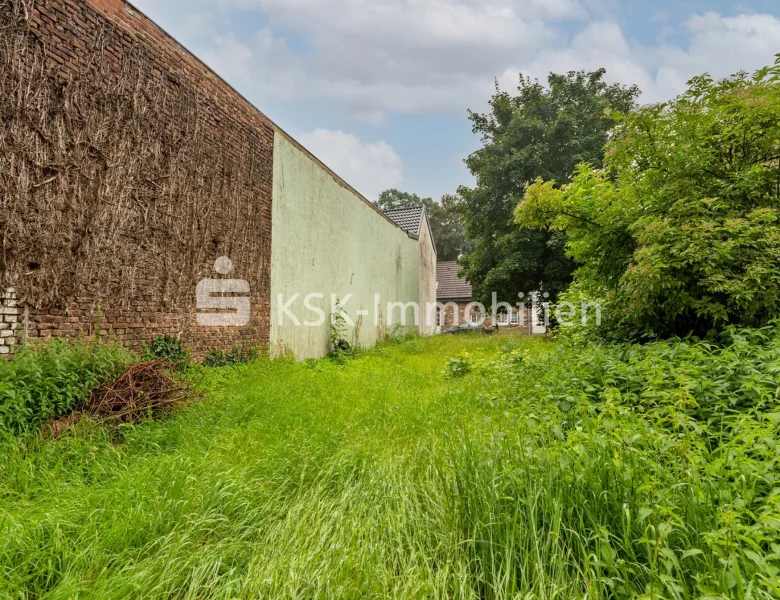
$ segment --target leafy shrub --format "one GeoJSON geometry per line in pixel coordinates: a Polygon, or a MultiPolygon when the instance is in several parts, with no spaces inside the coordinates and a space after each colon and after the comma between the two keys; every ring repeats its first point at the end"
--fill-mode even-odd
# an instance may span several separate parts
{"type": "Polygon", "coordinates": [[[338,359],[350,354],[352,350],[352,346],[346,338],[347,332],[347,322],[345,316],[345,312],[339,300],[336,304],[335,309],[331,317],[331,333],[330,337],[331,347],[330,357],[338,359]]]}
{"type": "Polygon", "coordinates": [[[445,369],[445,376],[449,379],[461,378],[467,376],[472,370],[472,360],[467,356],[456,358],[450,358],[445,369]]]}
{"type": "Polygon", "coordinates": [[[780,323],[761,329],[728,328],[713,340],[668,340],[645,344],[558,343],[549,345],[550,350],[531,357],[524,353],[512,352],[495,363],[497,370],[507,369],[503,378],[515,385],[513,395],[534,397],[572,404],[601,402],[607,396],[617,395],[624,402],[645,412],[672,403],[689,417],[705,423],[722,423],[753,410],[769,410],[779,399],[778,375],[780,371],[780,323]],[[522,368],[510,368],[520,357],[522,368]]]}
{"type": "Polygon", "coordinates": [[[184,347],[181,338],[177,336],[156,336],[145,350],[143,356],[145,360],[168,359],[172,364],[178,368],[183,368],[189,362],[189,353],[184,347]]]}
{"type": "Polygon", "coordinates": [[[230,352],[226,352],[221,349],[215,349],[204,358],[203,365],[207,367],[219,367],[232,366],[249,363],[259,355],[255,348],[238,347],[234,347],[230,352]]]}
{"type": "Polygon", "coordinates": [[[116,378],[136,357],[126,350],[114,344],[82,343],[73,343],[58,338],[40,346],[25,346],[9,361],[0,363],[0,427],[16,431],[21,431],[33,428],[48,420],[62,417],[72,412],[87,402],[93,390],[103,383],[116,378]]]}
{"type": "MultiPolygon", "coordinates": [[[[459,503],[464,535],[468,531],[474,563],[489,561],[492,548],[520,557],[529,538],[535,540],[532,554],[556,576],[561,557],[587,574],[589,589],[570,589],[569,597],[642,598],[776,598],[780,592],[780,443],[780,325],[757,330],[730,328],[715,340],[671,340],[644,345],[548,344],[543,352],[513,351],[490,363],[486,375],[498,385],[496,406],[511,407],[510,421],[487,449],[465,449],[455,456],[459,503]]],[[[539,577],[533,559],[518,559],[520,579],[539,577]]]]}
{"type": "Polygon", "coordinates": [[[721,330],[729,324],[760,328],[780,315],[780,188],[777,184],[780,171],[780,57],[774,66],[763,69],[750,78],[745,72],[719,82],[706,75],[692,79],[687,92],[670,103],[649,106],[630,114],[618,127],[607,151],[607,170],[597,170],[588,165],[580,166],[571,183],[558,190],[552,181],[531,184],[515,214],[522,227],[544,227],[567,233],[569,256],[580,265],[575,277],[582,289],[605,301],[611,330],[618,337],[649,339],[694,333],[702,336],[712,329],[721,330]]]}

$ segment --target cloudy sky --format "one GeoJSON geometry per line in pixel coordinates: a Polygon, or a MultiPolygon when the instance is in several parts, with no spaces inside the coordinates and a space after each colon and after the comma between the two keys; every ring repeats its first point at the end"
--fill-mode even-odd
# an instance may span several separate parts
{"type": "Polygon", "coordinates": [[[514,89],[520,72],[543,80],[547,73],[606,67],[608,80],[641,86],[643,102],[661,101],[677,95],[691,76],[707,71],[717,77],[770,64],[780,49],[780,0],[423,0],[133,0],[136,5],[250,99],[262,111],[370,199],[391,186],[437,198],[471,181],[462,159],[479,146],[467,118],[467,109],[484,110],[496,80],[506,89],[514,89]]]}

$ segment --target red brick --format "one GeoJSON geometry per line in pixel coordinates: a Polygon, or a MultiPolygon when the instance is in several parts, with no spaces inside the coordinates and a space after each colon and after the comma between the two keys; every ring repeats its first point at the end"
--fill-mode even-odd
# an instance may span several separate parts
{"type": "MultiPolygon", "coordinates": [[[[133,52],[141,50],[148,59],[147,80],[159,82],[174,99],[183,87],[196,92],[201,123],[219,153],[232,157],[246,153],[257,158],[259,174],[247,182],[243,193],[255,200],[249,214],[260,219],[258,231],[263,249],[254,265],[246,265],[246,271],[254,273],[252,302],[253,312],[251,325],[238,329],[202,328],[197,326],[195,310],[191,308],[170,309],[141,274],[136,282],[136,292],[129,305],[98,311],[98,300],[87,290],[78,290],[70,306],[30,308],[28,336],[34,338],[61,335],[94,334],[97,322],[102,322],[104,331],[124,332],[124,342],[135,347],[162,333],[173,334],[181,332],[185,343],[201,354],[217,346],[226,349],[241,343],[266,348],[269,340],[270,306],[270,243],[274,129],[270,121],[171,37],[134,9],[131,15],[124,0],[33,0],[29,26],[43,42],[49,69],[64,81],[77,81],[95,86],[109,85],[98,77],[100,71],[90,60],[100,31],[105,34],[99,39],[105,50],[101,60],[116,71],[133,52]]],[[[170,105],[164,122],[175,123],[177,106],[170,105]]],[[[166,200],[169,208],[177,206],[174,198],[166,200]]],[[[204,276],[210,272],[210,265],[203,265],[204,276]]]]}

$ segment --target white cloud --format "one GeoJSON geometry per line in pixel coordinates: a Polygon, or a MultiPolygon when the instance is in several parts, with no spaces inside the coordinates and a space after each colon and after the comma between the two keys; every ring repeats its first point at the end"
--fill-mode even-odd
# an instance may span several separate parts
{"type": "Polygon", "coordinates": [[[682,25],[689,34],[688,48],[663,44],[655,47],[633,45],[628,41],[619,25],[610,21],[593,22],[572,38],[570,43],[563,48],[542,50],[535,59],[527,63],[516,63],[504,71],[499,79],[505,89],[514,88],[519,70],[543,80],[549,72],[565,72],[570,70],[606,68],[608,80],[628,84],[637,84],[643,92],[642,102],[656,102],[671,99],[684,91],[687,82],[692,76],[707,72],[717,78],[726,77],[740,70],[753,71],[771,62],[777,50],[780,37],[780,19],[771,15],[760,14],[725,17],[715,13],[691,17],[682,25]]]}
{"type": "Polygon", "coordinates": [[[386,124],[388,112],[420,113],[447,110],[462,111],[490,95],[493,77],[504,70],[511,59],[531,60],[539,49],[566,42],[566,38],[554,25],[561,19],[584,19],[588,14],[578,0],[227,0],[209,5],[199,0],[190,6],[182,0],[168,0],[164,7],[154,8],[150,0],[136,0],[156,12],[171,14],[176,4],[184,14],[201,13],[189,27],[175,26],[186,34],[185,42],[212,67],[231,81],[257,94],[259,100],[272,96],[284,99],[326,98],[340,102],[358,118],[374,124],[386,124]],[[249,20],[253,11],[263,15],[270,27],[239,44],[224,23],[224,14],[244,14],[249,20]],[[209,23],[217,23],[218,32],[205,32],[209,23]],[[282,35],[296,42],[291,45],[282,35]]]}
{"type": "Polygon", "coordinates": [[[681,92],[691,76],[707,71],[719,78],[741,69],[752,70],[770,62],[779,49],[780,19],[768,14],[746,14],[728,17],[712,12],[692,16],[682,23],[671,23],[666,16],[666,27],[688,35],[687,47],[665,43],[663,33],[655,46],[644,46],[631,41],[617,23],[603,16],[617,11],[614,0],[221,0],[218,4],[204,0],[137,0],[142,7],[169,17],[189,45],[223,76],[249,90],[260,103],[268,98],[291,100],[336,100],[358,119],[375,125],[386,125],[388,112],[421,113],[448,111],[464,112],[466,108],[484,106],[491,93],[493,80],[497,75],[506,88],[514,89],[519,71],[544,80],[549,72],[606,67],[609,80],[641,86],[644,101],[665,100],[681,92]],[[231,33],[226,14],[250,15],[254,12],[262,13],[268,25],[249,39],[231,33]],[[583,25],[575,35],[567,35],[559,26],[564,19],[583,25]],[[176,21],[173,15],[188,15],[176,21]]]}
{"type": "Polygon", "coordinates": [[[202,60],[208,64],[222,77],[229,81],[248,81],[252,76],[255,55],[253,49],[244,43],[234,34],[224,36],[212,36],[212,45],[200,53],[202,60]]]}
{"type": "Polygon", "coordinates": [[[544,81],[550,72],[563,73],[574,70],[591,70],[603,67],[607,70],[607,77],[612,81],[616,81],[626,84],[637,84],[644,90],[653,85],[653,79],[645,68],[635,60],[633,49],[623,35],[621,28],[614,21],[593,22],[572,38],[569,44],[559,49],[550,49],[540,52],[538,56],[530,62],[513,65],[504,71],[498,79],[503,89],[513,89],[517,84],[519,72],[544,81]]]}
{"type": "Polygon", "coordinates": [[[400,186],[403,181],[403,172],[401,159],[392,146],[383,141],[373,142],[364,142],[359,138],[349,133],[318,128],[314,131],[297,136],[298,141],[346,181],[370,200],[375,200],[383,190],[400,186]]]}
{"type": "Polygon", "coordinates": [[[723,17],[715,12],[692,17],[683,24],[690,34],[689,50],[666,46],[649,53],[657,55],[658,73],[656,80],[657,87],[654,100],[661,100],[681,91],[686,81],[695,75],[707,72],[716,77],[723,77],[742,70],[751,72],[772,62],[774,56],[780,49],[780,19],[770,14],[757,14],[723,17]]]}

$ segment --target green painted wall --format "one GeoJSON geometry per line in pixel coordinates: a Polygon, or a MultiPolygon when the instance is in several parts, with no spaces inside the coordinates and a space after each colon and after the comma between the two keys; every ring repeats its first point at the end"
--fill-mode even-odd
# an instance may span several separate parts
{"type": "MultiPolygon", "coordinates": [[[[323,356],[329,351],[331,293],[342,299],[349,294],[355,294],[344,308],[357,325],[349,334],[350,341],[356,340],[363,347],[372,347],[387,328],[387,302],[419,302],[419,244],[351,190],[281,132],[276,131],[274,149],[271,273],[271,350],[274,355],[292,353],[298,360],[323,356]],[[323,293],[326,299],[314,301],[326,312],[325,322],[317,327],[302,326],[305,320],[314,321],[318,316],[304,307],[304,298],[311,293],[323,293]],[[283,314],[279,298],[281,294],[285,303],[296,294],[301,294],[289,310],[302,322],[300,327],[283,314]],[[375,316],[375,293],[381,296],[381,319],[375,316]],[[361,322],[357,311],[367,311],[361,322]]],[[[400,311],[395,311],[395,321],[399,319],[400,311]]]]}
{"type": "Polygon", "coordinates": [[[435,306],[437,301],[436,276],[437,257],[434,242],[431,235],[427,215],[422,224],[419,239],[419,288],[420,302],[425,318],[420,320],[420,334],[425,335],[434,335],[437,328],[436,313],[435,306]]]}

